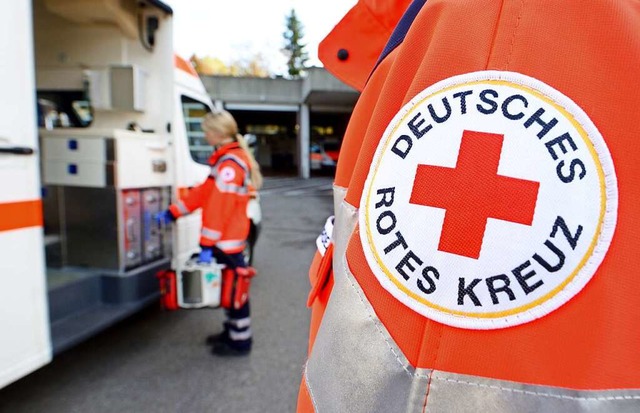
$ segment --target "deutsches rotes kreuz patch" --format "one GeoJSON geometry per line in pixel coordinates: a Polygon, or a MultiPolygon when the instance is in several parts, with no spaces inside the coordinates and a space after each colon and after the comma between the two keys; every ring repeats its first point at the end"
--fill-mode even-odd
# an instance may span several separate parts
{"type": "Polygon", "coordinates": [[[525,323],[544,316],[571,300],[590,281],[608,250],[615,227],[617,211],[617,182],[611,157],[604,140],[588,116],[569,98],[540,81],[517,73],[486,71],[449,78],[426,89],[404,106],[388,126],[378,147],[365,185],[359,215],[362,243],[368,263],[381,284],[397,299],[420,314],[447,325],[475,329],[496,329],[525,323]]]}

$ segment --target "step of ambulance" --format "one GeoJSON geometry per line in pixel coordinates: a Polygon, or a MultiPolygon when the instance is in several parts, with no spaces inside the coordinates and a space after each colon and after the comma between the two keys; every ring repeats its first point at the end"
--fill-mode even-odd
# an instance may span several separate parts
{"type": "Polygon", "coordinates": [[[111,274],[74,268],[48,269],[49,299],[49,309],[51,324],[51,335],[54,354],[57,354],[75,345],[145,307],[157,301],[159,297],[158,283],[155,274],[158,270],[168,266],[167,259],[130,271],[125,274],[111,274]]]}

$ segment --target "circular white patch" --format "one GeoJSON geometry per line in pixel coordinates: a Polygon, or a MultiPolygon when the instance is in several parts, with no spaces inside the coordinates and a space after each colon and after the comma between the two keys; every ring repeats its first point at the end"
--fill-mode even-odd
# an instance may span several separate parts
{"type": "Polygon", "coordinates": [[[364,188],[359,215],[362,244],[368,263],[379,281],[395,298],[422,315],[451,326],[475,329],[494,329],[522,324],[546,315],[574,297],[590,280],[606,254],[615,228],[617,209],[617,182],[611,157],[603,138],[586,114],[569,98],[540,81],[517,73],[484,71],[449,78],[424,90],[403,107],[388,126],[379,144],[364,188]]]}
{"type": "Polygon", "coordinates": [[[236,174],[235,170],[231,167],[230,166],[226,166],[221,169],[219,174],[223,182],[228,183],[233,181],[236,175],[236,174]]]}

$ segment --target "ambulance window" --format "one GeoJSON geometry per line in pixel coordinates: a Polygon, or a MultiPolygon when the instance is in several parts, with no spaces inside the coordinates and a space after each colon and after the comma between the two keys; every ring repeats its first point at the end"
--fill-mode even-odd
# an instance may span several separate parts
{"type": "Polygon", "coordinates": [[[182,108],[189,148],[192,158],[197,162],[205,165],[212,152],[213,148],[207,144],[201,125],[201,121],[202,117],[211,111],[210,107],[204,103],[183,95],[181,98],[182,108]]]}

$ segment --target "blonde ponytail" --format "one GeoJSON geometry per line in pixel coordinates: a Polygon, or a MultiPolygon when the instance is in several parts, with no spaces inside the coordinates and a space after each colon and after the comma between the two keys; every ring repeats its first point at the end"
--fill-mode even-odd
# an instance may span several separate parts
{"type": "Polygon", "coordinates": [[[242,135],[236,133],[235,138],[239,145],[245,152],[250,162],[250,176],[252,184],[257,191],[262,187],[263,182],[263,178],[260,169],[260,167],[252,153],[246,141],[242,135]]]}

